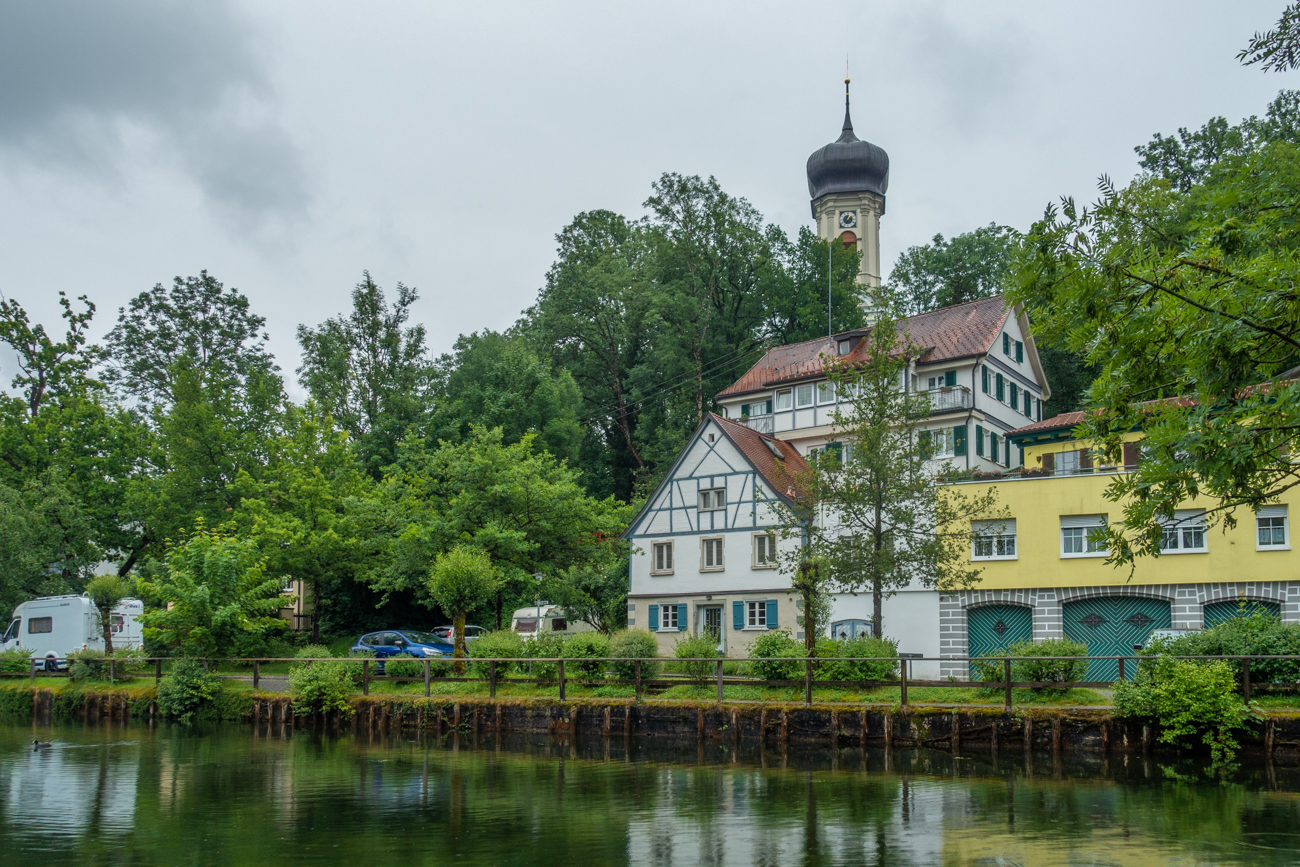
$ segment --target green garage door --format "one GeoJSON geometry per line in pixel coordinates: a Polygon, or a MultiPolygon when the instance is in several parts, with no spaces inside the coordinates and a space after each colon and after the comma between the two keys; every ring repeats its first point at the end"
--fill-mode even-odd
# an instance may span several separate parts
{"type": "Polygon", "coordinates": [[[1244,599],[1242,600],[1228,600],[1211,603],[1204,606],[1204,625],[1207,629],[1238,616],[1251,616],[1259,612],[1280,619],[1280,607],[1279,603],[1244,599]]]}
{"type": "MultiPolygon", "coordinates": [[[[1134,647],[1143,645],[1153,630],[1171,628],[1170,607],[1168,601],[1137,597],[1101,597],[1066,603],[1063,607],[1065,637],[1087,644],[1090,656],[1131,656],[1135,654],[1134,647]]],[[[1118,662],[1114,660],[1095,660],[1090,665],[1086,679],[1094,681],[1113,681],[1118,679],[1118,662]]],[[[1137,666],[1131,662],[1126,664],[1126,679],[1133,678],[1137,666]]]]}
{"type": "MultiPolygon", "coordinates": [[[[1032,608],[1003,604],[968,608],[969,655],[973,657],[998,653],[1014,642],[1032,640],[1032,608]]],[[[976,678],[977,674],[972,665],[970,677],[976,678]]]]}

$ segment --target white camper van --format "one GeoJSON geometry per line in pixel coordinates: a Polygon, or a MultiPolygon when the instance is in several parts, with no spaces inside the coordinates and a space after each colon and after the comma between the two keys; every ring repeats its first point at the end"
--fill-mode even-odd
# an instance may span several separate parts
{"type": "Polygon", "coordinates": [[[516,610],[512,616],[511,629],[526,639],[534,638],[540,634],[555,633],[566,635],[595,631],[593,627],[584,621],[577,621],[569,619],[564,609],[546,602],[540,604],[516,610]]]}
{"type": "MultiPolygon", "coordinates": [[[[105,649],[95,607],[87,597],[75,595],[38,598],[21,604],[14,610],[11,622],[0,641],[0,650],[20,646],[29,651],[31,658],[44,660],[44,670],[56,670],[69,653],[85,649],[105,649]]],[[[111,626],[114,648],[139,648],[142,644],[142,632],[137,618],[143,611],[143,603],[135,598],[122,601],[111,613],[111,626]]]]}

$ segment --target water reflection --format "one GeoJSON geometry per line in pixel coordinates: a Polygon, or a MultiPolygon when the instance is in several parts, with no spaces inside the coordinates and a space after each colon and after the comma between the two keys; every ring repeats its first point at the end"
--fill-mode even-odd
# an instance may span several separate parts
{"type": "MultiPolygon", "coordinates": [[[[719,746],[616,739],[561,741],[523,737],[487,738],[475,745],[456,738],[324,736],[304,731],[282,737],[237,726],[197,729],[0,727],[0,839],[6,864],[244,865],[279,860],[305,865],[542,864],[761,865],[822,864],[1293,864],[1300,858],[1300,780],[1294,768],[1253,768],[1232,781],[1174,781],[1168,770],[1135,756],[1083,760],[986,754],[958,757],[931,751],[725,749],[719,746]],[[30,751],[36,735],[57,745],[49,752],[30,751]]],[[[1198,769],[1186,765],[1176,771],[1195,779],[1198,769]]]]}

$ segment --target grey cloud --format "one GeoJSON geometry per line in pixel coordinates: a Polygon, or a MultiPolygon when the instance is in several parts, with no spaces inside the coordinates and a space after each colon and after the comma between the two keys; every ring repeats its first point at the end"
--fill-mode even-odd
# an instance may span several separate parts
{"type": "Polygon", "coordinates": [[[94,2],[6,0],[0,3],[0,142],[11,168],[19,161],[55,169],[71,167],[109,177],[143,141],[152,141],[187,173],[220,211],[239,222],[255,223],[301,211],[308,199],[306,178],[297,148],[269,110],[274,101],[256,33],[230,1],[220,0],[187,3],[153,0],[94,2]]]}

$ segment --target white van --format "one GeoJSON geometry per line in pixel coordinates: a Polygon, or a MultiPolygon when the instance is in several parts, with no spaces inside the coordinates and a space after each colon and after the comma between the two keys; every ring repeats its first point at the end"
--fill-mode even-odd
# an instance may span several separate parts
{"type": "Polygon", "coordinates": [[[540,634],[553,633],[568,635],[595,631],[593,627],[584,621],[575,621],[570,619],[563,608],[542,601],[542,604],[518,609],[512,614],[511,629],[526,639],[534,638],[540,634]]]}
{"type": "MultiPolygon", "coordinates": [[[[0,650],[20,646],[29,651],[32,659],[44,659],[44,670],[56,670],[69,653],[85,649],[104,650],[104,643],[94,606],[87,597],[74,595],[37,598],[21,604],[14,610],[11,622],[0,641],[0,650]]],[[[142,647],[142,633],[138,618],[143,612],[143,602],[135,599],[125,599],[111,613],[111,630],[115,649],[142,647]]]]}

